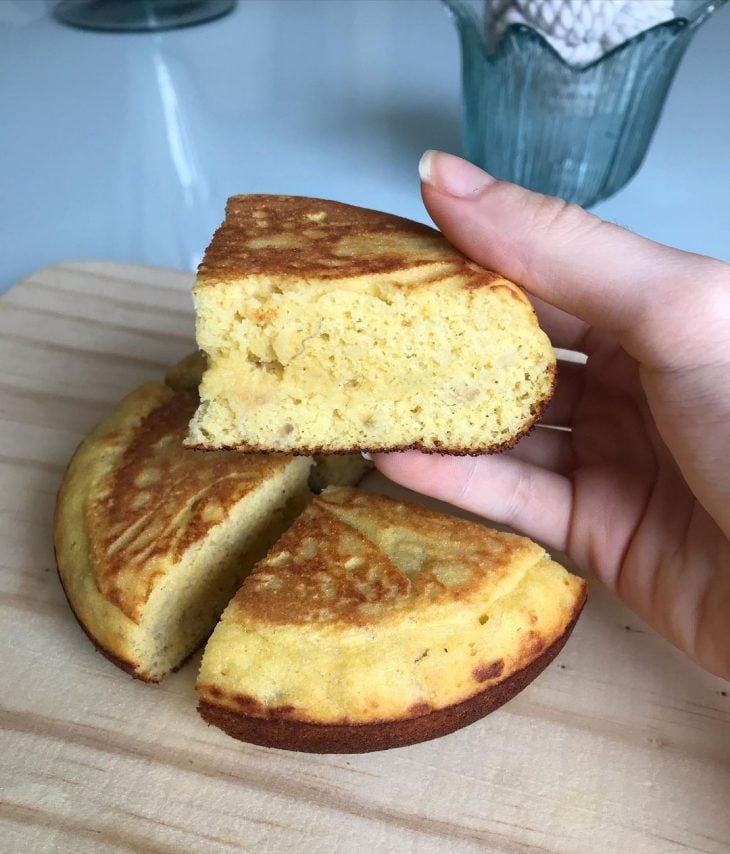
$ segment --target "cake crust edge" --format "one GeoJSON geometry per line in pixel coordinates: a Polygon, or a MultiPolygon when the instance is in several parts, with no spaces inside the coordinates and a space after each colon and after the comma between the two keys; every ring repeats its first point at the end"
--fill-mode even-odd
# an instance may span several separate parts
{"type": "Polygon", "coordinates": [[[372,752],[411,745],[441,737],[473,723],[500,707],[520,692],[540,674],[562,650],[578,619],[587,599],[587,585],[584,583],[582,596],[575,606],[571,618],[561,635],[536,658],[501,682],[459,703],[414,717],[360,724],[321,724],[288,719],[260,718],[237,713],[205,701],[199,703],[198,712],[208,724],[216,726],[235,739],[261,746],[303,752],[345,754],[372,752]]]}

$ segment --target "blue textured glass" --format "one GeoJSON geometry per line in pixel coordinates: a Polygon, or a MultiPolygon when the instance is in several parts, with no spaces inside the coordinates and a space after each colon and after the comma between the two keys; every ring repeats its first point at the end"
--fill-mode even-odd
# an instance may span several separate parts
{"type": "Polygon", "coordinates": [[[681,7],[686,16],[660,24],[619,45],[599,59],[583,66],[573,66],[564,61],[544,38],[526,25],[511,25],[491,50],[486,43],[481,0],[443,0],[456,24],[461,44],[464,140],[467,157],[496,177],[588,206],[615,193],[635,174],[645,155],[678,64],[698,25],[726,0],[686,0],[681,7]]]}

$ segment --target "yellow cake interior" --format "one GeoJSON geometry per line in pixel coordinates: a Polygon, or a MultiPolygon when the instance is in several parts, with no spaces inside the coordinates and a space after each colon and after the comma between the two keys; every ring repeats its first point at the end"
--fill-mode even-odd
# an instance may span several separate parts
{"type": "MultiPolygon", "coordinates": [[[[373,469],[373,464],[362,457],[360,453],[350,454],[314,455],[310,476],[310,487],[316,494],[327,486],[336,486],[357,485],[367,473],[373,469]]],[[[205,354],[200,351],[194,351],[174,365],[166,372],[165,381],[172,388],[197,394],[206,366],[205,354]]]]}

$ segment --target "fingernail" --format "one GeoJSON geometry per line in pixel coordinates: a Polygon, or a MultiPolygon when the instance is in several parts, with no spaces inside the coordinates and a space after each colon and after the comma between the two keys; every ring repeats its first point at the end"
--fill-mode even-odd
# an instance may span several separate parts
{"type": "Polygon", "coordinates": [[[419,174],[421,181],[428,184],[439,191],[453,196],[462,198],[476,195],[489,184],[495,181],[493,177],[475,165],[463,159],[444,152],[427,150],[422,156],[419,162],[419,174]]]}
{"type": "Polygon", "coordinates": [[[437,152],[433,150],[426,150],[422,155],[419,161],[418,166],[419,177],[422,182],[431,184],[432,162],[437,152]]]}
{"type": "Polygon", "coordinates": [[[369,461],[372,460],[372,456],[370,453],[366,452],[361,452],[361,456],[365,459],[369,461]]]}

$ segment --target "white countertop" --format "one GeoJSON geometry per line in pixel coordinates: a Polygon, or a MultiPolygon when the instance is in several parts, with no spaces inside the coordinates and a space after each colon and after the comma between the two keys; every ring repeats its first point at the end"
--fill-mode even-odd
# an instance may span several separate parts
{"type": "MultiPolygon", "coordinates": [[[[378,208],[425,221],[416,174],[417,158],[427,146],[460,152],[460,72],[456,33],[438,0],[241,0],[232,15],[202,26],[153,34],[104,34],[64,27],[50,16],[48,0],[3,0],[0,4],[0,185],[2,189],[0,290],[36,268],[63,259],[106,258],[193,269],[221,217],[226,196],[242,192],[280,192],[328,197],[378,208]]],[[[730,10],[723,8],[700,30],[682,63],[646,161],[628,188],[596,208],[597,212],[661,241],[730,259],[730,47],[730,10]]]]}

